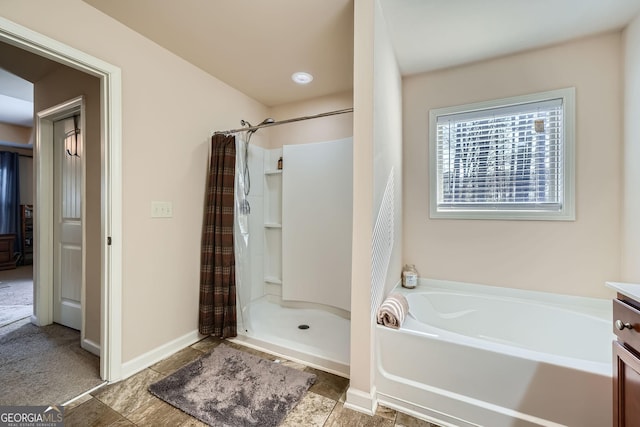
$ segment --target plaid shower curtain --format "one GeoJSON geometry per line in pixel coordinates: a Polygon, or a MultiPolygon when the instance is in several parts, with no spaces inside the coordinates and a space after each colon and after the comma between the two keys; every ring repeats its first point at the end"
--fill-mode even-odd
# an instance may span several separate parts
{"type": "Polygon", "coordinates": [[[233,235],[234,225],[234,189],[236,156],[235,137],[226,135],[213,135],[211,143],[211,153],[207,180],[201,249],[199,324],[200,334],[218,336],[223,338],[237,336],[235,264],[233,235]]]}

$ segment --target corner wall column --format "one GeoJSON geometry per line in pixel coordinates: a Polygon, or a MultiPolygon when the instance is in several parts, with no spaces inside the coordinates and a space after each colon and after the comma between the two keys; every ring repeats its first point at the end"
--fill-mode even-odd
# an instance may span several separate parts
{"type": "Polygon", "coordinates": [[[347,392],[345,407],[371,415],[375,413],[377,405],[374,386],[373,325],[371,315],[372,252],[373,214],[373,129],[374,109],[373,84],[374,9],[376,4],[368,0],[356,0],[354,4],[354,131],[353,154],[353,210],[351,300],[351,321],[350,386],[347,392]]]}

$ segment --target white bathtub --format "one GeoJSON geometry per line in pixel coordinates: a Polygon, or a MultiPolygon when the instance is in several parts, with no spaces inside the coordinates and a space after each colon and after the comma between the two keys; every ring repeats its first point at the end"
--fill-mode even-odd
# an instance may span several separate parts
{"type": "Polygon", "coordinates": [[[554,426],[597,427],[610,426],[612,421],[611,344],[613,339],[610,300],[575,297],[512,289],[420,279],[419,286],[412,291],[397,288],[408,297],[410,312],[401,329],[395,330],[378,325],[376,329],[377,396],[380,403],[446,426],[554,426]]]}

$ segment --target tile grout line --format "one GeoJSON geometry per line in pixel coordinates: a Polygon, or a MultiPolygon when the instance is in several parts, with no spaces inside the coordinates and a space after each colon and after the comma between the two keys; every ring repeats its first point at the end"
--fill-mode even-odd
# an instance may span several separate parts
{"type": "MultiPolygon", "coordinates": [[[[117,410],[110,405],[95,396],[91,396],[118,414],[123,419],[124,419],[133,425],[136,426],[139,426],[128,417],[135,413],[135,410],[130,414],[126,415],[117,410]]],[[[172,373],[166,374],[157,370],[153,368],[156,364],[144,369],[149,369],[149,370],[165,377],[172,373]]],[[[199,349],[189,346],[187,347],[199,352],[202,356],[207,353],[199,349]]],[[[196,420],[198,419],[189,414],[185,414],[196,420]]],[[[149,393],[149,390],[145,390],[146,393],[149,393]]]]}
{"type": "Polygon", "coordinates": [[[327,423],[329,419],[330,419],[333,412],[334,411],[335,411],[337,406],[339,402],[340,401],[336,400],[332,409],[329,413],[329,414],[323,424],[323,427],[327,426],[327,423]]]}
{"type": "MultiPolygon", "coordinates": [[[[85,396],[90,395],[92,398],[93,396],[91,393],[100,389],[108,384],[107,380],[102,382],[102,383],[76,396],[63,403],[62,404],[63,407],[67,406],[84,397],[85,396]]],[[[85,403],[87,402],[82,402],[85,403]]]]}

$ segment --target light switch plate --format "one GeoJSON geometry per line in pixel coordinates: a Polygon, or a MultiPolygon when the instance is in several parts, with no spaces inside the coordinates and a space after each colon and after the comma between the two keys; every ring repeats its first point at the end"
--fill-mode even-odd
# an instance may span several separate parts
{"type": "Polygon", "coordinates": [[[151,218],[171,218],[173,215],[172,202],[151,201],[151,218]]]}

